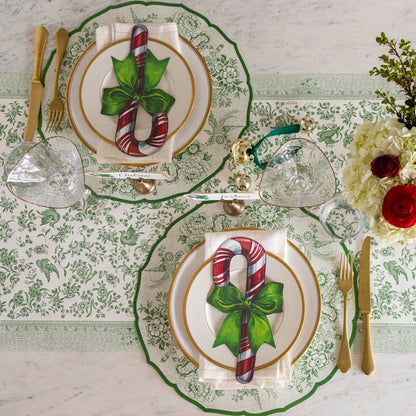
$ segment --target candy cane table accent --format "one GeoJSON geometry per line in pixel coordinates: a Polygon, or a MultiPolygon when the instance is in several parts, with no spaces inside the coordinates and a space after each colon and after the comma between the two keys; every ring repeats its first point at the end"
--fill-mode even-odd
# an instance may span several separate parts
{"type": "MultiPolygon", "coordinates": [[[[117,148],[124,153],[132,156],[143,157],[151,155],[160,149],[165,142],[168,132],[168,115],[165,113],[158,113],[152,116],[152,127],[150,136],[146,140],[140,141],[135,138],[134,133],[139,102],[135,99],[119,114],[118,119],[115,141],[117,148]]],[[[138,80],[137,89],[139,94],[142,92],[144,80],[144,72],[146,57],[148,38],[148,31],[145,25],[135,25],[132,30],[130,48],[134,55],[136,60],[138,71],[138,80]]]]}
{"type": "MultiPolygon", "coordinates": [[[[241,237],[235,237],[227,240],[220,245],[215,254],[213,264],[213,272],[214,284],[217,286],[226,286],[230,280],[230,264],[233,257],[240,254],[244,256],[247,260],[247,270],[245,300],[250,300],[265,285],[266,254],[264,248],[257,242],[249,238],[241,237]]],[[[249,383],[253,378],[255,366],[255,356],[250,347],[247,335],[247,310],[245,307],[242,315],[240,344],[237,358],[236,377],[237,381],[244,384],[249,383]]]]}

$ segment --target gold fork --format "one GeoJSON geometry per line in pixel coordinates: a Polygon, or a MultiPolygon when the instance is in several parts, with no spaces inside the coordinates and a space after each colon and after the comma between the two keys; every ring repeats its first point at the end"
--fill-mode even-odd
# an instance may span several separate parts
{"type": "Polygon", "coordinates": [[[344,306],[343,329],[341,344],[340,350],[337,363],[339,369],[344,373],[348,371],[351,367],[351,357],[350,353],[348,336],[347,315],[347,301],[348,295],[351,290],[353,286],[353,272],[351,264],[351,260],[350,256],[346,257],[343,253],[340,260],[340,266],[339,279],[338,284],[340,289],[344,296],[344,306]]]}
{"type": "Polygon", "coordinates": [[[64,112],[64,105],[62,100],[59,96],[58,91],[59,75],[61,66],[68,41],[69,36],[66,30],[61,27],[56,33],[55,37],[56,39],[56,71],[55,76],[54,97],[49,106],[49,113],[46,130],[49,132],[54,131],[58,128],[64,112]]]}

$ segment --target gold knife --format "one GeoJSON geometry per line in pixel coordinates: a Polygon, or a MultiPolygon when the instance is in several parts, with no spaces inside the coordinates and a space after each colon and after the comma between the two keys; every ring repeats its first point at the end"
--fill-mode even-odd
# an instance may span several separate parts
{"type": "Polygon", "coordinates": [[[47,28],[40,26],[35,29],[35,55],[33,75],[32,79],[28,118],[24,138],[24,142],[31,142],[38,123],[38,117],[43,91],[43,85],[40,80],[44,52],[48,34],[47,28]]]}
{"type": "Polygon", "coordinates": [[[363,330],[363,351],[361,367],[364,373],[368,375],[371,374],[374,369],[370,332],[370,316],[371,308],[370,299],[371,295],[370,290],[370,259],[371,237],[366,237],[363,243],[360,261],[359,282],[359,291],[358,298],[360,310],[363,316],[364,323],[363,330]]]}

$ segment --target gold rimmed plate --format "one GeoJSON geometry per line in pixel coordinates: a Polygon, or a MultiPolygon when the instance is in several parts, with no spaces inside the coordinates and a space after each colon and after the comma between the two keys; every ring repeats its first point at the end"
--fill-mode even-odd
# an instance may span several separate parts
{"type": "MultiPolygon", "coordinates": [[[[204,263],[193,277],[186,292],[184,303],[184,319],[186,330],[192,342],[201,355],[214,364],[228,370],[235,370],[236,358],[224,344],[213,348],[214,342],[225,316],[206,302],[206,298],[213,285],[212,270],[212,264],[213,256],[204,263]]],[[[256,359],[256,368],[258,369],[266,367],[276,362],[289,351],[300,334],[304,320],[305,310],[304,295],[299,281],[293,270],[280,257],[268,252],[266,262],[266,282],[278,282],[283,284],[283,312],[275,314],[268,315],[276,347],[265,344],[259,349],[256,359]]],[[[244,258],[236,257],[231,264],[230,280],[244,294],[246,282],[246,270],[244,258]],[[238,260],[243,260],[241,265],[238,260]]]]}
{"type": "MultiPolygon", "coordinates": [[[[114,145],[114,135],[117,125],[117,116],[108,116],[101,114],[101,107],[102,95],[104,88],[110,88],[118,85],[113,68],[112,57],[123,61],[129,52],[130,44],[130,39],[124,39],[111,44],[96,54],[87,67],[82,77],[80,87],[80,99],[81,111],[85,120],[91,129],[102,139],[114,145]]],[[[171,46],[156,39],[149,38],[148,47],[159,60],[169,58],[169,63],[161,80],[157,87],[168,93],[175,98],[175,102],[169,113],[169,130],[167,141],[181,128],[190,115],[193,106],[195,95],[195,84],[191,70],[185,59],[171,46]]],[[[135,136],[139,138],[147,138],[151,129],[151,117],[139,106],[136,123],[135,136]]]]}
{"type": "MultiPolygon", "coordinates": [[[[184,307],[186,294],[192,279],[198,272],[200,268],[205,255],[205,241],[202,241],[187,254],[180,264],[174,276],[170,287],[168,303],[168,314],[171,331],[179,347],[186,357],[198,368],[200,352],[191,339],[186,328],[184,316],[184,307]]],[[[320,318],[321,308],[321,300],[319,284],[314,270],[308,259],[305,256],[292,242],[287,241],[287,255],[286,262],[298,278],[301,287],[304,295],[304,302],[305,316],[303,324],[298,337],[290,348],[290,356],[291,364],[295,363],[303,354],[310,344],[317,330],[320,318]]],[[[240,230],[244,233],[244,228],[240,230]]]]}
{"type": "MultiPolygon", "coordinates": [[[[211,107],[212,95],[212,86],[209,71],[204,60],[194,46],[182,37],[179,37],[180,53],[190,70],[195,86],[193,103],[187,117],[185,116],[189,108],[186,108],[183,117],[187,118],[184,121],[176,131],[175,138],[173,145],[173,156],[177,155],[187,148],[196,138],[206,122],[211,107]]],[[[72,70],[68,81],[66,97],[66,104],[68,117],[72,127],[81,140],[92,152],[96,153],[97,148],[100,140],[103,140],[92,128],[85,118],[81,108],[81,86],[83,75],[94,58],[97,54],[95,42],[90,45],[78,59],[72,70]]],[[[154,164],[156,162],[141,162],[136,164],[138,166],[145,166],[154,164]]]]}

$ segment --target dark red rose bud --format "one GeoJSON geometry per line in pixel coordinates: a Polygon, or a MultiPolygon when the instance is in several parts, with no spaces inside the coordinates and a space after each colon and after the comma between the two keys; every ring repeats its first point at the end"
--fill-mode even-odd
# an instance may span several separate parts
{"type": "Polygon", "coordinates": [[[387,154],[378,157],[371,162],[371,170],[374,175],[380,178],[387,177],[393,178],[400,172],[401,168],[400,162],[398,157],[393,155],[387,154]]]}
{"type": "Polygon", "coordinates": [[[400,228],[409,228],[416,224],[416,186],[411,184],[407,185],[399,185],[395,186],[388,191],[384,198],[382,208],[382,216],[391,224],[400,228]]]}

